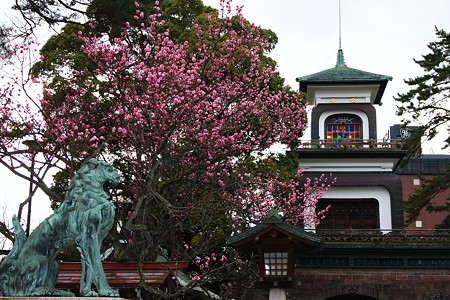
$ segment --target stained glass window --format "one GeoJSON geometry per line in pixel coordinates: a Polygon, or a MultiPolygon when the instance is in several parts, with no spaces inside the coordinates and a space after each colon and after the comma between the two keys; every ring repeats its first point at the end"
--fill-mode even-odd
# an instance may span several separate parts
{"type": "Polygon", "coordinates": [[[325,121],[325,131],[326,143],[330,146],[340,148],[349,147],[353,148],[357,147],[357,141],[363,139],[362,127],[362,123],[361,118],[355,115],[349,114],[341,114],[328,117],[325,121]]]}

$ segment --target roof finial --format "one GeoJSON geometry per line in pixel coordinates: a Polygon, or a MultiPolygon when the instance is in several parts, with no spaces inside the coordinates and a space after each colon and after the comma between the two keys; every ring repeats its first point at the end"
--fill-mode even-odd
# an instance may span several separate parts
{"type": "Polygon", "coordinates": [[[341,1],[339,0],[339,49],[342,49],[341,44],[341,1]]]}
{"type": "Polygon", "coordinates": [[[336,67],[341,66],[346,66],[344,58],[344,56],[341,43],[341,4],[340,0],[339,1],[339,46],[337,58],[336,67]]]}

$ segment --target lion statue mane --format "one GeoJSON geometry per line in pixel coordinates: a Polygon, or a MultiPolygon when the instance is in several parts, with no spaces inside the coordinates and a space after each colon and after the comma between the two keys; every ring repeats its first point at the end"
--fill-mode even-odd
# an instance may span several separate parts
{"type": "Polygon", "coordinates": [[[64,200],[56,212],[43,221],[27,238],[17,217],[13,215],[13,223],[15,234],[15,239],[12,249],[6,257],[0,264],[0,289],[5,296],[74,296],[72,292],[55,289],[55,284],[57,279],[59,266],[55,260],[58,254],[66,247],[75,243],[81,255],[82,273],[80,283],[80,295],[85,296],[100,296],[119,297],[118,291],[111,288],[108,283],[103,269],[100,254],[100,248],[103,240],[113,225],[115,213],[115,207],[110,201],[109,188],[119,183],[121,177],[111,165],[91,158],[80,169],[72,179],[66,192],[64,200]],[[91,289],[94,283],[96,291],[91,289]]]}

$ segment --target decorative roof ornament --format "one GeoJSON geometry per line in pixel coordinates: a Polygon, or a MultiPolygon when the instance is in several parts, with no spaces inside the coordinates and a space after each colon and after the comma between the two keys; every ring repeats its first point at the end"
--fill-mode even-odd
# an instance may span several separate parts
{"type": "Polygon", "coordinates": [[[344,56],[343,50],[341,49],[339,49],[337,54],[337,58],[336,67],[346,67],[344,56]]]}
{"type": "Polygon", "coordinates": [[[336,67],[342,66],[346,66],[345,62],[344,55],[342,48],[341,37],[341,4],[340,0],[339,1],[339,47],[337,55],[337,58],[336,67]]]}
{"type": "Polygon", "coordinates": [[[265,223],[282,223],[282,219],[280,215],[278,210],[274,209],[271,209],[268,213],[267,217],[265,221],[265,223]]]}

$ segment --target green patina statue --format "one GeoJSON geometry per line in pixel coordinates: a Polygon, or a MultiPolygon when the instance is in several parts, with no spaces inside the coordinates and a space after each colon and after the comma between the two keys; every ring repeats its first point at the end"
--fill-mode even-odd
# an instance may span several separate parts
{"type": "Polygon", "coordinates": [[[16,216],[12,217],[15,233],[15,242],[9,254],[0,264],[0,289],[5,296],[75,296],[70,292],[55,289],[55,285],[58,273],[58,264],[55,260],[57,255],[67,246],[76,243],[81,256],[82,272],[80,284],[80,295],[85,296],[100,296],[119,297],[118,292],[110,287],[105,276],[100,257],[100,245],[114,223],[115,207],[110,201],[108,187],[118,184],[120,180],[120,176],[112,166],[106,163],[91,159],[81,167],[70,183],[63,202],[56,212],[43,221],[27,238],[16,216]],[[92,284],[96,286],[96,291],[92,291],[92,284]]]}

